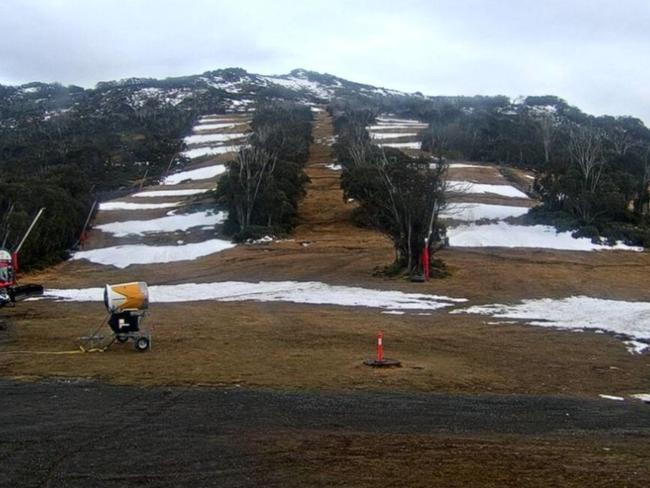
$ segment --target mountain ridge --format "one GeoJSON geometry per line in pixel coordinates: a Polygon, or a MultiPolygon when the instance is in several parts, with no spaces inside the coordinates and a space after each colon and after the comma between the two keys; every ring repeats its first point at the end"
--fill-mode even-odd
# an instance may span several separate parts
{"type": "MultiPolygon", "coordinates": [[[[338,98],[354,99],[373,102],[382,105],[388,100],[398,99],[407,103],[425,100],[452,104],[466,111],[479,104],[498,104],[503,115],[516,115],[531,106],[537,106],[536,110],[545,110],[560,114],[568,111],[584,113],[561,98],[553,95],[508,97],[504,95],[487,96],[483,95],[425,95],[419,92],[410,93],[353,81],[331,74],[297,68],[285,74],[271,75],[252,73],[242,68],[232,67],[206,71],[200,74],[177,76],[163,78],[133,77],[99,82],[92,88],[34,81],[18,85],[0,85],[0,127],[11,115],[10,105],[32,103],[35,114],[40,111],[44,119],[70,109],[83,99],[98,96],[106,99],[100,105],[111,100],[123,101],[136,111],[153,104],[191,110],[198,106],[208,106],[211,111],[245,111],[260,99],[277,100],[282,99],[307,104],[327,104],[338,98]]],[[[619,120],[635,121],[630,125],[646,125],[639,117],[627,115],[619,116],[600,115],[593,117],[601,118],[612,117],[619,120]]]]}

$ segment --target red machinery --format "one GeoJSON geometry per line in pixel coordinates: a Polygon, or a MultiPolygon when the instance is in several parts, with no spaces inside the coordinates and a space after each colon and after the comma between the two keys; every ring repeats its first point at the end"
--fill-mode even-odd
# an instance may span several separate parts
{"type": "Polygon", "coordinates": [[[0,249],[0,308],[6,305],[15,303],[17,301],[32,296],[43,294],[43,289],[42,285],[31,284],[21,285],[17,284],[16,276],[19,266],[18,259],[18,255],[23,245],[45,209],[41,208],[30,225],[22,239],[13,252],[4,249],[0,249]]]}

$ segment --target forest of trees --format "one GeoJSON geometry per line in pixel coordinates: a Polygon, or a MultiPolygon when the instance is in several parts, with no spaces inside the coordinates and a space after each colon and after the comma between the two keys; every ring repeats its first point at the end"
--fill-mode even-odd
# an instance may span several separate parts
{"type": "MultiPolygon", "coordinates": [[[[237,156],[219,188],[219,200],[232,210],[227,229],[240,240],[263,233],[285,234],[294,225],[298,200],[303,195],[306,178],[302,169],[308,155],[311,114],[304,104],[321,96],[292,89],[236,68],[165,80],[135,79],[101,83],[94,89],[38,83],[18,87],[0,86],[0,244],[13,247],[38,209],[47,206],[46,214],[21,252],[26,267],[46,265],[64,259],[76,240],[93,201],[131,188],[144,181],[155,182],[172,163],[184,163],[178,156],[182,139],[200,114],[227,112],[233,100],[247,98],[262,105],[255,116],[252,146],[237,156]],[[237,92],[227,92],[228,83],[239,83],[237,92]]],[[[327,75],[299,70],[291,73],[336,91],[328,106],[337,119],[339,135],[359,130],[354,146],[374,167],[373,179],[355,167],[360,160],[341,136],[337,149],[341,160],[350,170],[343,181],[349,197],[363,201],[361,187],[356,182],[365,181],[380,198],[375,204],[367,200],[366,217],[376,212],[374,226],[393,236],[410,233],[417,242],[421,231],[387,228],[379,204],[392,200],[385,176],[408,192],[416,192],[417,174],[424,174],[435,190],[438,186],[433,169],[396,151],[377,152],[364,137],[365,125],[384,112],[428,122],[429,128],[422,133],[423,147],[438,156],[513,165],[535,171],[535,188],[543,204],[531,212],[531,221],[550,223],[596,239],[605,238],[650,246],[648,183],[650,179],[650,132],[640,120],[630,117],[589,116],[555,96],[535,96],[513,101],[506,97],[429,97],[389,93],[327,75]]],[[[411,269],[415,267],[416,244],[411,250],[402,237],[395,250],[411,269]]],[[[415,202],[428,214],[433,202],[415,202]]],[[[401,215],[402,225],[412,217],[401,215]]]]}
{"type": "Polygon", "coordinates": [[[531,222],[555,224],[561,230],[575,230],[577,235],[612,241],[621,240],[634,245],[650,246],[649,186],[650,168],[650,132],[640,120],[632,117],[590,116],[554,96],[535,96],[513,101],[506,97],[408,97],[392,96],[366,100],[355,98],[334,102],[332,109],[341,113],[349,109],[364,110],[372,121],[379,113],[391,113],[428,122],[429,126],[422,134],[423,148],[440,157],[442,146],[445,157],[510,165],[534,171],[537,175],[534,187],[543,204],[530,213],[531,222]]]}
{"type": "Polygon", "coordinates": [[[225,228],[226,233],[233,235],[236,241],[259,238],[268,235],[281,235],[290,231],[295,224],[298,203],[305,193],[305,186],[309,180],[304,171],[304,166],[309,156],[309,146],[311,142],[312,114],[308,106],[285,102],[261,103],[255,110],[252,122],[253,133],[249,139],[249,145],[241,149],[235,159],[227,164],[228,170],[219,181],[217,191],[217,201],[228,209],[229,215],[225,228]]]}
{"type": "Polygon", "coordinates": [[[194,111],[147,102],[138,108],[128,104],[126,94],[114,89],[106,91],[54,85],[35,84],[33,96],[16,97],[12,87],[0,87],[0,212],[3,218],[0,240],[8,248],[14,247],[39,207],[46,207],[46,212],[20,253],[23,267],[48,265],[64,259],[77,240],[93,201],[105,193],[129,186],[146,176],[154,179],[164,171],[180,147],[181,136],[193,119],[194,111]]]}
{"type": "MultiPolygon", "coordinates": [[[[290,228],[297,199],[304,185],[302,173],[291,167],[289,162],[302,166],[309,148],[305,141],[305,123],[309,110],[304,108],[305,93],[287,88],[279,84],[271,85],[239,68],[231,68],[195,75],[161,80],[137,78],[99,83],[92,89],[57,84],[31,83],[17,87],[0,85],[0,243],[12,248],[38,209],[45,206],[47,211],[21,252],[24,268],[43,266],[65,259],[77,240],[92,202],[124,193],[143,182],[154,183],[170,166],[186,162],[178,154],[182,147],[182,137],[187,134],[197,117],[207,113],[226,113],[237,100],[259,101],[282,100],[303,103],[303,110],[287,110],[279,115],[301,120],[287,120],[290,130],[276,131],[268,137],[264,128],[257,132],[261,138],[253,147],[267,152],[281,163],[274,166],[273,179],[287,186],[276,192],[271,188],[264,189],[265,204],[273,205],[273,211],[263,219],[254,213],[250,222],[255,226],[272,227],[277,231],[290,228]],[[233,93],[225,90],[229,83],[242,83],[242,88],[233,93]]],[[[255,120],[258,126],[273,126],[262,119],[266,110],[255,120]]]]}

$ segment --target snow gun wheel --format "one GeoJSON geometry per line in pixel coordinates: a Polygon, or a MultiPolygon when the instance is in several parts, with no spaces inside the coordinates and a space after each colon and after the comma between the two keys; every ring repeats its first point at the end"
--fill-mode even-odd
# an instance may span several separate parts
{"type": "Polygon", "coordinates": [[[150,342],[148,338],[146,337],[140,337],[135,340],[135,349],[140,352],[144,352],[148,350],[150,346],[150,342]]]}
{"type": "Polygon", "coordinates": [[[126,343],[129,339],[129,337],[125,335],[116,335],[115,337],[117,342],[122,343],[126,343]]]}

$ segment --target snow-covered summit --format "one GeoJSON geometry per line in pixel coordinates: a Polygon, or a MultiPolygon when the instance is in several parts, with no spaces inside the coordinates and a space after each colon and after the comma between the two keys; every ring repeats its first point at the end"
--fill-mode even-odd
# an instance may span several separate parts
{"type": "Polygon", "coordinates": [[[276,75],[266,75],[249,73],[239,68],[205,72],[198,78],[211,88],[234,94],[251,93],[261,90],[278,89],[292,92],[297,95],[322,101],[327,101],[336,96],[348,92],[355,92],[369,96],[406,95],[406,93],[354,82],[333,75],[320,73],[303,69],[295,69],[286,74],[276,75]]]}

